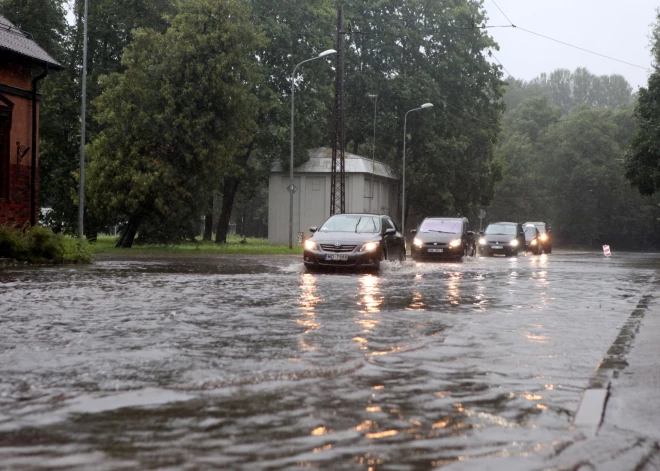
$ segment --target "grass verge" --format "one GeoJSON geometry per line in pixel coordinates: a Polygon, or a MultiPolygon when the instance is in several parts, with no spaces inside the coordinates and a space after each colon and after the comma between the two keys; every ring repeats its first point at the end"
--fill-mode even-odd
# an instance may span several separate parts
{"type": "Polygon", "coordinates": [[[53,233],[51,229],[39,226],[23,228],[0,225],[0,258],[13,260],[21,262],[40,263],[54,263],[58,264],[71,263],[90,263],[93,259],[93,253],[88,243],[65,235],[53,233]]]}
{"type": "Polygon", "coordinates": [[[130,249],[114,248],[118,238],[113,236],[99,236],[96,243],[92,244],[93,253],[102,254],[189,254],[193,255],[208,254],[267,255],[288,255],[293,254],[302,255],[302,247],[295,246],[290,250],[287,245],[277,245],[268,243],[267,239],[255,238],[243,238],[239,236],[228,236],[226,244],[216,244],[212,242],[200,240],[176,245],[157,244],[153,245],[135,245],[130,249]]]}

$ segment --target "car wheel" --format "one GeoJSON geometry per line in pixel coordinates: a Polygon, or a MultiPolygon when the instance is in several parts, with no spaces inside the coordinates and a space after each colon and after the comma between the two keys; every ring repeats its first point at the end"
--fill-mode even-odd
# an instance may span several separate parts
{"type": "Polygon", "coordinates": [[[399,259],[400,262],[405,262],[406,260],[406,252],[405,247],[400,250],[399,259]]]}

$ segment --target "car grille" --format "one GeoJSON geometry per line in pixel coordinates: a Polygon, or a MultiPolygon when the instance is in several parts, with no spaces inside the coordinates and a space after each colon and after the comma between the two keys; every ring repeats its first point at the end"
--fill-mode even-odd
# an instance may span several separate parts
{"type": "Polygon", "coordinates": [[[336,246],[333,244],[320,244],[321,249],[326,252],[337,253],[342,253],[353,252],[357,245],[344,245],[336,246]]]}
{"type": "Polygon", "coordinates": [[[437,243],[431,242],[423,244],[425,245],[423,246],[426,247],[434,248],[435,247],[440,248],[444,248],[448,246],[448,244],[439,242],[437,243]]]}

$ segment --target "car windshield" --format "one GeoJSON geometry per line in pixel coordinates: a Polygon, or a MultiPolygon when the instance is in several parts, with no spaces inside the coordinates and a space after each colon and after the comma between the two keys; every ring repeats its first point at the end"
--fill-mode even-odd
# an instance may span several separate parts
{"type": "Polygon", "coordinates": [[[493,235],[497,234],[498,235],[507,235],[516,236],[516,226],[508,224],[491,224],[485,229],[485,234],[493,235]]]}
{"type": "Polygon", "coordinates": [[[526,240],[532,240],[537,234],[537,230],[535,226],[526,226],[525,229],[525,236],[526,240]]]}
{"type": "Polygon", "coordinates": [[[319,230],[321,232],[344,232],[367,233],[375,233],[380,231],[380,225],[379,218],[370,216],[348,215],[336,215],[328,219],[319,230]]]}
{"type": "Polygon", "coordinates": [[[425,219],[420,226],[419,232],[429,232],[452,233],[457,233],[461,232],[462,226],[462,220],[450,219],[425,219]]]}

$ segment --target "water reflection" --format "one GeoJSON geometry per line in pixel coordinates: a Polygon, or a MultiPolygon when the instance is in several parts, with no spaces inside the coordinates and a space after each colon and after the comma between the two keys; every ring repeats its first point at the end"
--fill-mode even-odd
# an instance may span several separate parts
{"type": "Polygon", "coordinates": [[[462,275],[458,272],[451,272],[448,279],[447,286],[447,292],[446,299],[449,300],[450,304],[454,306],[460,305],[460,296],[459,283],[462,275]]]}
{"type": "Polygon", "coordinates": [[[420,290],[420,285],[423,280],[423,274],[416,274],[414,280],[414,285],[416,289],[413,293],[412,300],[406,308],[407,310],[420,311],[425,311],[426,307],[424,301],[423,296],[420,290]]]}
{"type": "Polygon", "coordinates": [[[316,306],[320,301],[320,297],[318,296],[316,283],[318,278],[314,275],[309,273],[304,273],[301,278],[301,293],[299,301],[299,305],[302,312],[303,317],[295,319],[295,322],[305,327],[305,331],[299,341],[303,351],[314,351],[317,347],[308,343],[304,337],[322,326],[316,318],[316,306]]]}
{"type": "Polygon", "coordinates": [[[367,334],[372,333],[379,323],[380,319],[379,313],[383,298],[380,294],[379,284],[380,278],[370,274],[360,277],[360,291],[358,295],[359,299],[357,303],[359,309],[356,318],[356,322],[361,328],[361,335],[353,338],[361,350],[368,350],[368,341],[365,337],[367,334]]]}

